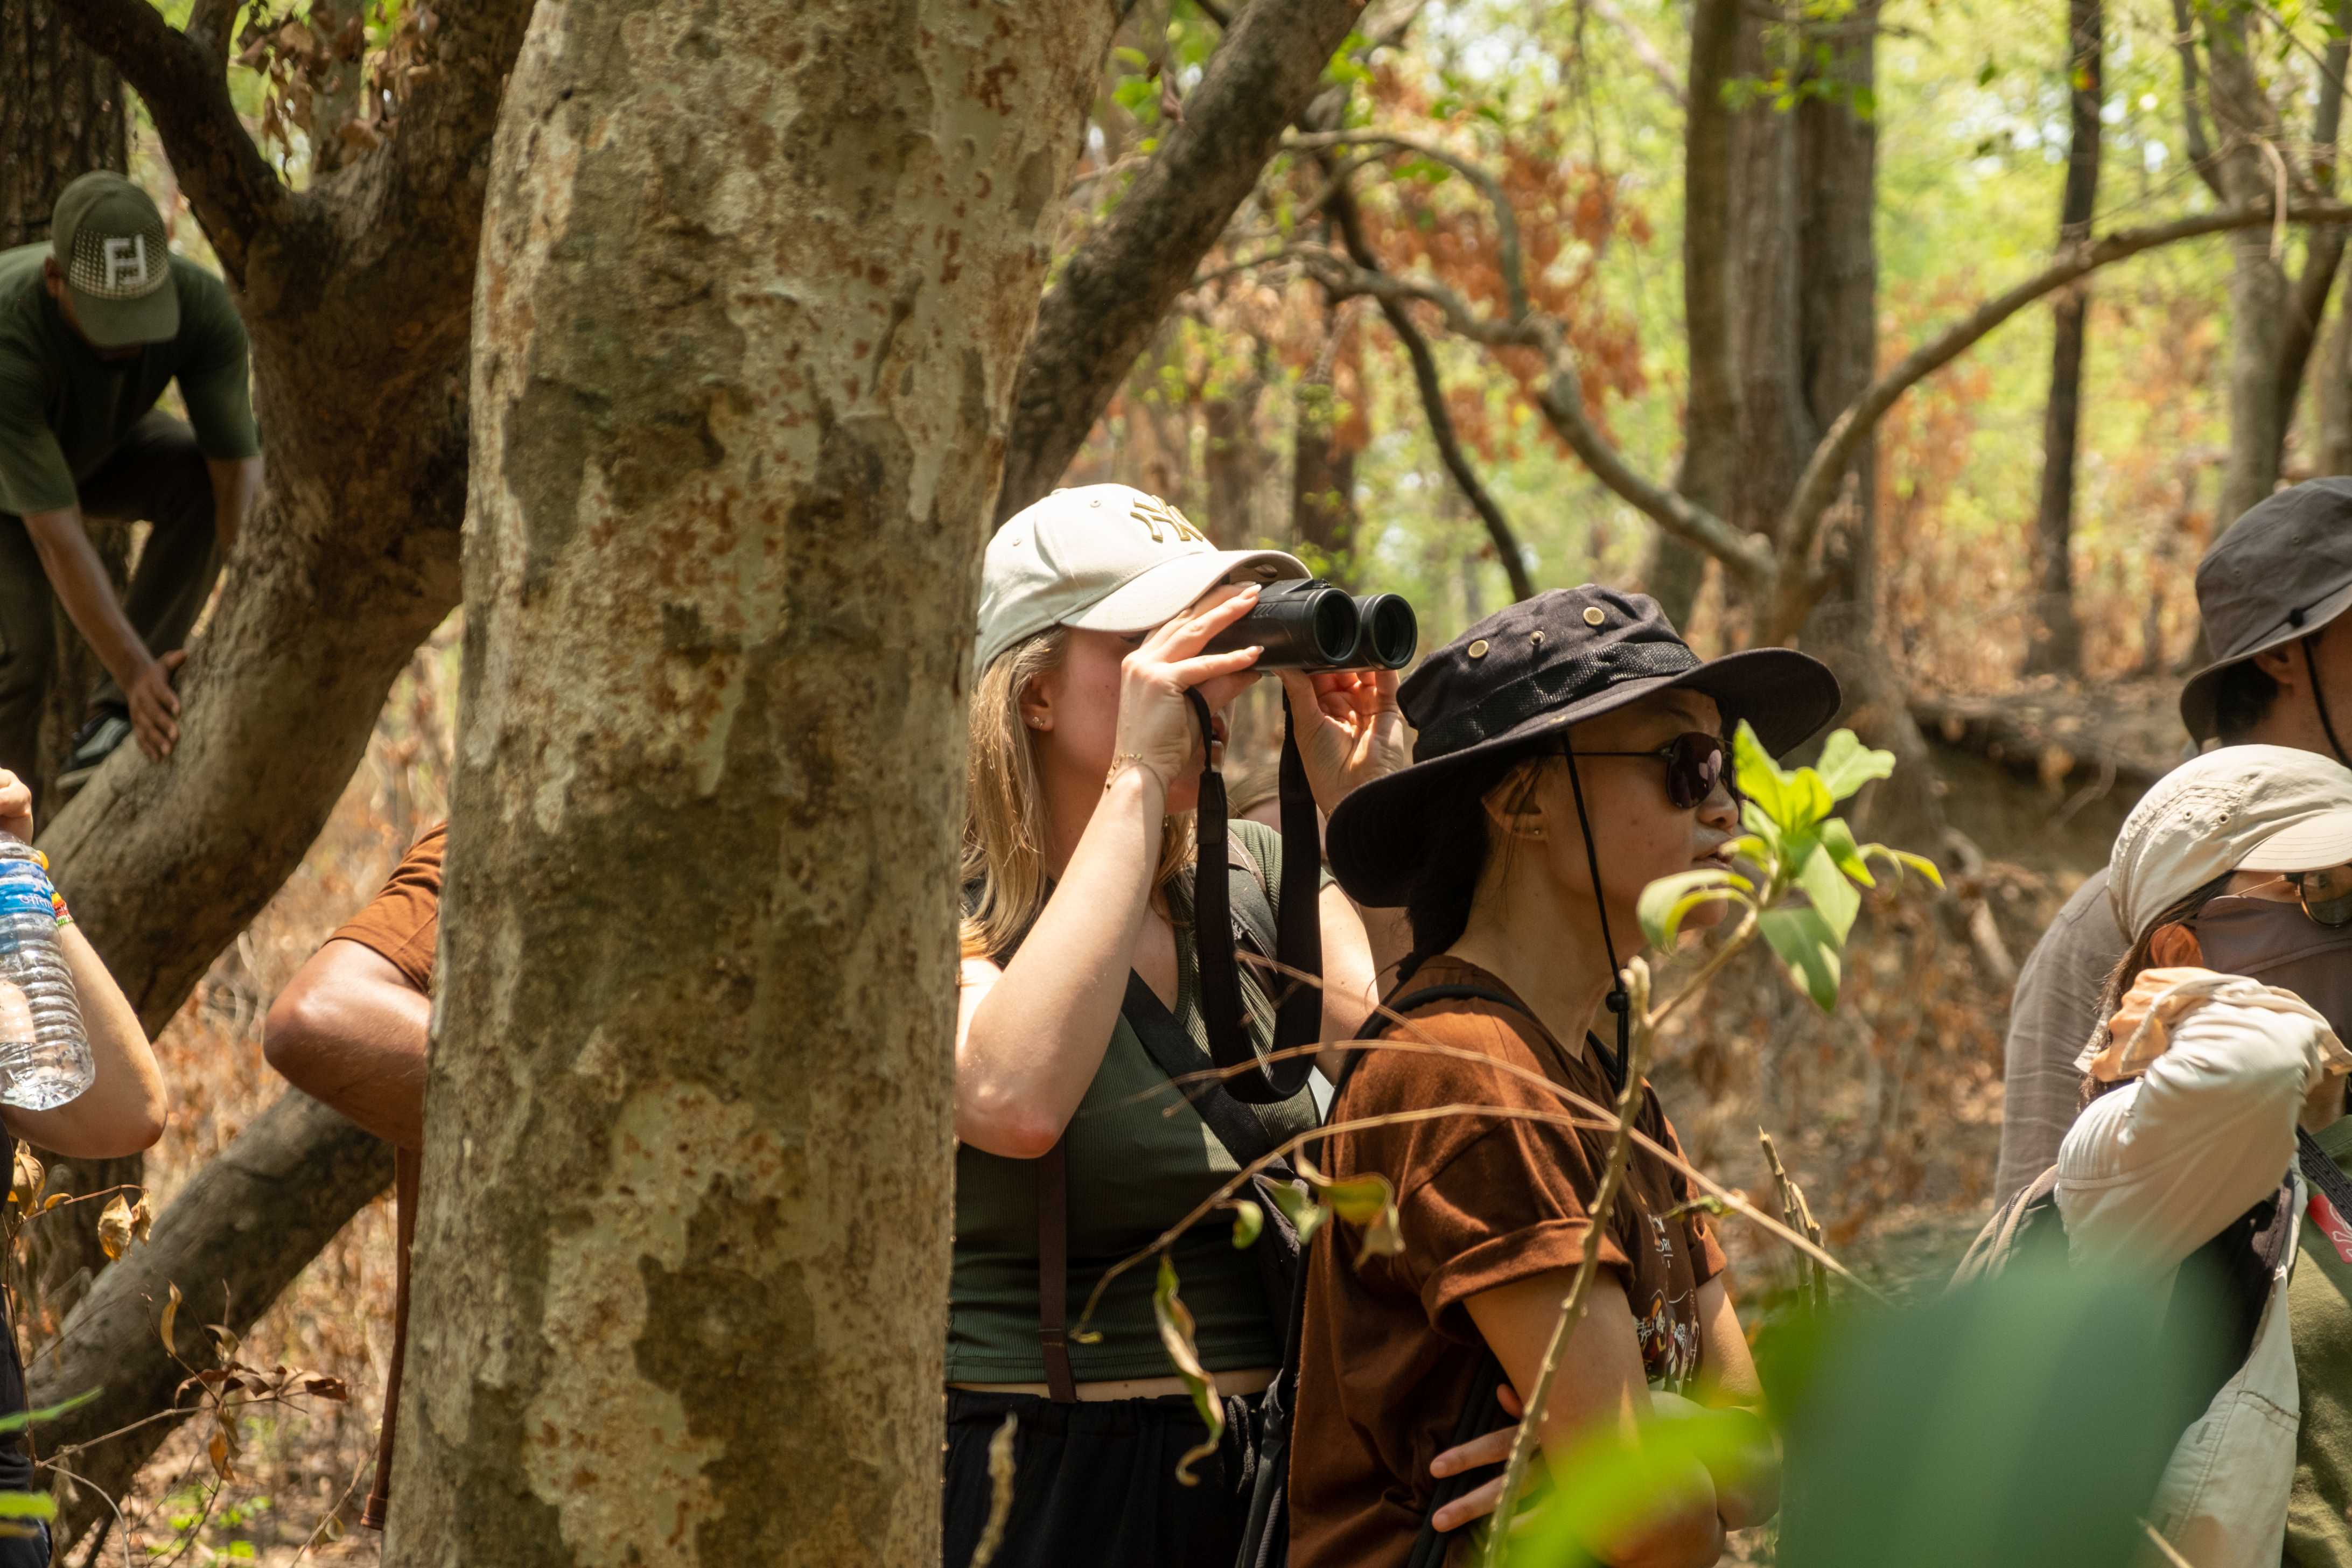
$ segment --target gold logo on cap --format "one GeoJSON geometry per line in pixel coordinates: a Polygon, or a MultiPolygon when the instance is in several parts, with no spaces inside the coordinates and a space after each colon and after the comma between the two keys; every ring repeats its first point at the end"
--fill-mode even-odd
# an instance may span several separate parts
{"type": "Polygon", "coordinates": [[[1140,494],[1131,505],[1130,515],[1144,525],[1155,543],[1168,542],[1161,528],[1172,529],[1179,542],[1208,542],[1205,535],[1175,507],[1157,497],[1140,494]]]}

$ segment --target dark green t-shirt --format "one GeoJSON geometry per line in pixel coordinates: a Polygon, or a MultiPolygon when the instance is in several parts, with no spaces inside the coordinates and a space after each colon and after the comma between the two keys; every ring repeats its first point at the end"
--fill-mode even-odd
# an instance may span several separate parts
{"type": "MultiPolygon", "coordinates": [[[[1237,1171],[1238,1164],[1190,1104],[1166,1089],[1167,1079],[1122,1016],[1090,1089],[1067,1129],[1069,1326],[1075,1330],[1087,1296],[1110,1266],[1140,1251],[1237,1171]]],[[[1045,1377],[1039,1341],[1035,1164],[958,1145],[956,1220],[947,1368],[949,1382],[1037,1383],[1045,1377]]],[[[1282,1331],[1252,1255],[1233,1247],[1230,1216],[1218,1215],[1194,1226],[1172,1249],[1181,1299],[1193,1316],[1202,1362],[1211,1372],[1276,1366],[1282,1356],[1282,1331]]],[[[1069,1346],[1074,1376],[1080,1382],[1164,1376],[1174,1371],[1159,1338],[1150,1304],[1157,1268],[1149,1263],[1131,1268],[1111,1283],[1089,1324],[1102,1339],[1069,1346]]],[[[1205,1051],[1188,903],[1180,891],[1170,898],[1177,926],[1179,993],[1173,1013],[1205,1051]]],[[[1280,837],[1259,823],[1234,821],[1231,831],[1278,889],[1281,860],[1280,837]]],[[[1271,1037],[1272,1011],[1245,964],[1241,971],[1244,999],[1262,1046],[1271,1037]]],[[[1317,1113],[1308,1092],[1265,1109],[1292,1133],[1310,1128],[1317,1113]]]]}
{"type": "Polygon", "coordinates": [[[176,377],[199,447],[206,458],[224,460],[250,458],[259,451],[249,396],[247,335],[222,279],[176,255],[169,262],[180,305],[180,331],[169,342],[146,345],[134,360],[104,361],[69,327],[45,284],[43,264],[51,247],[42,243],[0,251],[0,510],[19,514],[59,510],[77,503],[79,483],[96,469],[176,377]]]}

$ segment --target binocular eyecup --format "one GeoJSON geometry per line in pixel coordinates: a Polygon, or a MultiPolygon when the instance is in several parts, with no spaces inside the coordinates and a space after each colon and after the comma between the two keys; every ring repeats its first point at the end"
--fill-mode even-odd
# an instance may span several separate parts
{"type": "Polygon", "coordinates": [[[1257,646],[1264,649],[1253,668],[1331,670],[1403,668],[1417,649],[1417,616],[1404,598],[1390,593],[1356,596],[1323,579],[1281,581],[1265,585],[1253,610],[1209,641],[1203,652],[1224,652],[1257,646]]]}

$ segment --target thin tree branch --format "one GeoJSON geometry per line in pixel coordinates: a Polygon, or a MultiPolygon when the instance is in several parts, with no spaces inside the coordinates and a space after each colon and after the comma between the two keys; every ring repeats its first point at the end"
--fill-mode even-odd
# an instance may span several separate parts
{"type": "MultiPolygon", "coordinates": [[[[1515,601],[1531,598],[1536,592],[1514,529],[1464,452],[1450,412],[1432,350],[1412,317],[1410,305],[1393,298],[1379,298],[1375,302],[1409,355],[1423,411],[1443,461],[1465,496],[1482,519],[1510,584],[1515,601]]],[[[1350,193],[1342,182],[1336,185],[1327,207],[1335,218],[1349,256],[1365,270],[1376,273],[1383,270],[1363,231],[1360,214],[1350,193]]]]}
{"type": "Polygon", "coordinates": [[[1285,142],[1286,150],[1320,150],[1342,146],[1385,146],[1410,153],[1454,169],[1478,188],[1494,212],[1497,231],[1497,261],[1514,321],[1527,318],[1530,308],[1525,281],[1521,237],[1515,209],[1495,175],[1481,165],[1434,142],[1408,134],[1377,128],[1297,134],[1285,142]]]}
{"type": "Polygon", "coordinates": [[[2196,30],[2189,0],[2171,0],[2175,26],[2174,41],[2181,67],[2182,87],[2182,110],[2186,146],[2190,164],[2216,197],[2227,201],[2200,107],[2200,73],[2196,55],[2196,30]]]}
{"type": "Polygon", "coordinates": [[[1018,375],[998,510],[1000,520],[1045,493],[1063,471],[1177,297],[1189,286],[1193,269],[1254,190],[1284,131],[1321,92],[1323,69],[1359,17],[1357,0],[1255,0],[1227,29],[1178,121],[1113,212],[1083,237],[1045,297],[1018,375]]]}
{"type": "Polygon", "coordinates": [[[58,5],[58,16],[84,45],[109,60],[146,103],[180,182],[230,279],[242,285],[247,251],[257,237],[288,219],[299,199],[276,177],[239,120],[230,100],[223,64],[205,46],[172,28],[147,0],[79,0],[58,5]]]}
{"type": "Polygon", "coordinates": [[[1637,60],[1675,103],[1687,110],[1689,102],[1683,82],[1672,65],[1651,39],[1613,0],[1584,0],[1590,11],[1618,30],[1637,60]]]}
{"type": "MultiPolygon", "coordinates": [[[[1916,349],[1872,383],[1835,420],[1809,459],[1782,518],[1780,532],[1786,552],[1781,585],[1784,601],[1768,625],[1766,641],[1781,640],[1795,627],[1818,588],[1810,557],[1824,517],[1836,499],[1847,471],[1875,423],[1906,391],[1946,365],[2032,302],[2106,265],[2178,241],[2273,224],[2279,215],[2271,203],[2106,234],[2066,248],[2044,268],[1988,300],[1916,349]]],[[[2285,221],[2305,224],[2342,224],[2352,220],[2352,204],[2304,202],[2288,204],[2285,221]]]]}

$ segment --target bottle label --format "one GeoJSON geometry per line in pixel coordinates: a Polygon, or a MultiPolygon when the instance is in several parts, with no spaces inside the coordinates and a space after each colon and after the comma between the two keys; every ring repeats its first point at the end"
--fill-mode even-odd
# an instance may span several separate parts
{"type": "Polygon", "coordinates": [[[56,920],[57,897],[47,877],[37,865],[27,861],[0,862],[0,920],[31,913],[56,920]]]}

